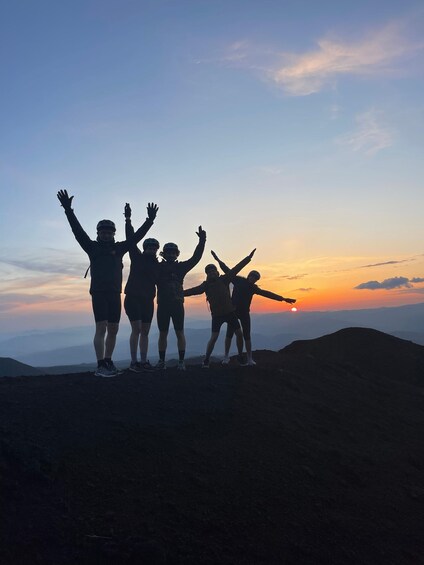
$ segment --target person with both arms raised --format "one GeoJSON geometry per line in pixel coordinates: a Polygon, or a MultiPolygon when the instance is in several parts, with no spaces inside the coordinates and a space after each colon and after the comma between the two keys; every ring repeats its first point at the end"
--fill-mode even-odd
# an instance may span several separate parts
{"type": "Polygon", "coordinates": [[[186,342],[184,332],[184,305],[183,282],[186,275],[200,260],[204,251],[206,239],[206,232],[199,226],[197,234],[199,241],[191,258],[181,262],[177,261],[180,251],[175,243],[166,243],[160,255],[164,258],[159,264],[159,273],[157,287],[157,319],[159,331],[158,349],[159,353],[159,360],[155,368],[160,369],[167,369],[165,360],[170,320],[172,319],[176,335],[179,358],[177,370],[185,370],[185,356],[186,342]]]}
{"type": "MultiPolygon", "coordinates": [[[[248,365],[257,365],[252,357],[251,329],[250,308],[252,299],[255,294],[277,301],[282,301],[292,304],[297,300],[290,298],[286,298],[280,295],[259,288],[256,284],[260,278],[260,274],[257,270],[252,270],[247,277],[236,276],[233,281],[232,303],[234,304],[236,316],[240,320],[246,347],[248,365]]],[[[230,360],[229,353],[234,332],[230,326],[228,326],[225,341],[225,356],[222,362],[224,364],[228,364],[230,360]]],[[[212,255],[217,262],[224,273],[228,273],[230,269],[224,262],[220,260],[214,251],[210,251],[212,255]]]]}
{"type": "Polygon", "coordinates": [[[90,293],[92,297],[92,304],[96,327],[94,343],[98,366],[95,375],[103,377],[113,377],[119,373],[112,360],[121,313],[122,261],[123,255],[128,252],[131,246],[141,240],[146,234],[152,225],[157,214],[158,208],[156,204],[149,203],[147,207],[148,218],[136,232],[131,240],[122,242],[115,242],[115,224],[110,220],[100,220],[97,225],[97,240],[91,240],[78,221],[72,208],[72,201],[75,196],[69,196],[67,190],[59,190],[57,196],[64,210],[75,237],[82,248],[88,255],[90,260],[91,278],[90,293]]]}
{"type": "Polygon", "coordinates": [[[217,267],[213,264],[208,264],[205,268],[205,272],[207,276],[206,280],[198,286],[184,290],[184,296],[190,296],[205,293],[210,306],[212,321],[211,336],[207,345],[205,358],[201,367],[209,370],[210,362],[210,358],[219,335],[222,324],[227,322],[227,327],[231,329],[236,335],[238,354],[238,360],[240,365],[245,365],[243,354],[243,337],[239,321],[235,313],[235,308],[231,300],[229,285],[235,278],[238,272],[250,262],[256,250],[255,248],[251,253],[235,266],[223,275],[220,275],[217,267]]]}
{"type": "MultiPolygon", "coordinates": [[[[129,277],[124,291],[125,295],[124,307],[131,325],[130,346],[131,362],[129,370],[136,373],[154,370],[147,358],[147,354],[149,342],[149,333],[154,311],[154,301],[159,268],[159,263],[156,256],[159,248],[159,242],[153,238],[145,238],[143,242],[143,253],[134,242],[130,247],[129,252],[131,263],[129,277]],[[140,351],[140,363],[137,359],[138,347],[140,351]]],[[[126,203],[124,211],[126,237],[127,241],[133,241],[134,229],[131,222],[131,209],[130,204],[126,203]]]]}

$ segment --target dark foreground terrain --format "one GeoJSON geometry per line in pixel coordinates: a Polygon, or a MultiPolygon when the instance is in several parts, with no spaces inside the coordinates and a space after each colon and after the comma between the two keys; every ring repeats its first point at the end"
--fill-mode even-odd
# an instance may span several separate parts
{"type": "Polygon", "coordinates": [[[183,374],[174,369],[147,375],[126,374],[109,380],[88,374],[0,378],[0,561],[1,565],[176,564],[374,565],[424,564],[424,347],[367,329],[348,329],[314,341],[296,342],[281,352],[256,352],[257,368],[214,365],[209,372],[192,366],[183,374]]]}

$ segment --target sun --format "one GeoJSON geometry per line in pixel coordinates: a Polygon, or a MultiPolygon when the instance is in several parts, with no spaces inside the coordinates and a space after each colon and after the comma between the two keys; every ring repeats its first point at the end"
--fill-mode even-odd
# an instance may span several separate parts
{"type": "Polygon", "coordinates": [[[292,307],[291,310],[293,312],[297,312],[297,307],[292,307]]]}

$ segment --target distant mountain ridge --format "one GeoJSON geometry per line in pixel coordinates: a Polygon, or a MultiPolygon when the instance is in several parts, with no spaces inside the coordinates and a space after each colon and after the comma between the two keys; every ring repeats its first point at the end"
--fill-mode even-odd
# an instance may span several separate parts
{"type": "MultiPolygon", "coordinates": [[[[300,312],[292,313],[287,311],[269,314],[252,314],[252,341],[255,349],[270,349],[276,351],[296,340],[311,339],[349,327],[368,327],[424,345],[424,302],[413,305],[372,309],[319,312],[300,312]]],[[[7,338],[0,336],[0,356],[9,357],[32,366],[76,365],[82,363],[92,363],[94,355],[92,346],[93,330],[92,325],[64,330],[32,332],[7,338]]],[[[210,318],[201,320],[186,318],[187,355],[191,356],[203,355],[210,333],[210,318]]],[[[129,341],[130,327],[124,318],[121,324],[114,356],[115,362],[129,358],[129,341]]],[[[153,327],[150,336],[150,346],[149,357],[154,361],[157,357],[157,329],[153,327]]],[[[169,335],[168,353],[171,357],[178,352],[175,337],[172,330],[169,335]]],[[[224,331],[222,331],[215,349],[216,354],[223,353],[224,331]]]]}

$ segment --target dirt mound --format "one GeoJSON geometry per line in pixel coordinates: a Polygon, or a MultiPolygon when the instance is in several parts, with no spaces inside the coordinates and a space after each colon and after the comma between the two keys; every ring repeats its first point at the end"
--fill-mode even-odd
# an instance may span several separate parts
{"type": "Polygon", "coordinates": [[[385,376],[386,368],[374,379],[364,379],[361,373],[308,356],[302,348],[298,353],[256,352],[257,368],[215,365],[208,371],[192,365],[184,374],[173,369],[158,373],[103,379],[86,374],[0,379],[0,465],[1,493],[0,561],[3,565],[168,564],[314,565],[321,564],[361,565],[419,563],[424,553],[424,459],[422,449],[424,414],[422,387],[385,376]]]}
{"type": "Polygon", "coordinates": [[[365,328],[346,328],[334,333],[316,339],[295,341],[279,352],[287,356],[306,357],[332,364],[337,364],[343,367],[352,369],[365,374],[373,374],[395,379],[400,379],[415,385],[424,386],[424,347],[376,330],[365,328]]]}

